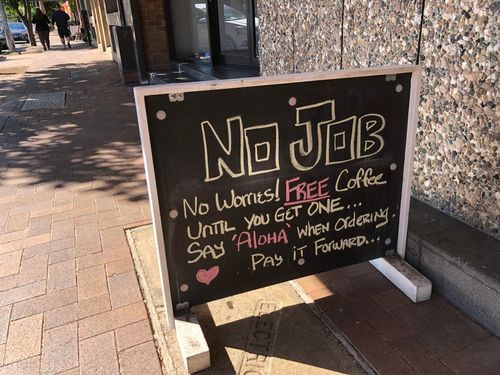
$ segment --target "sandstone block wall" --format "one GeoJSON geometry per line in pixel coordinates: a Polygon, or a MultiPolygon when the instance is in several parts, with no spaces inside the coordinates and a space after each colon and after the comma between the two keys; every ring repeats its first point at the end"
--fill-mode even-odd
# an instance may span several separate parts
{"type": "Polygon", "coordinates": [[[259,44],[261,71],[263,75],[387,65],[419,62],[423,69],[421,98],[414,168],[413,195],[498,238],[500,217],[500,194],[498,144],[500,138],[498,88],[500,1],[447,0],[433,1],[415,0],[326,0],[322,1],[274,0],[257,0],[259,12],[260,40],[259,44]]]}

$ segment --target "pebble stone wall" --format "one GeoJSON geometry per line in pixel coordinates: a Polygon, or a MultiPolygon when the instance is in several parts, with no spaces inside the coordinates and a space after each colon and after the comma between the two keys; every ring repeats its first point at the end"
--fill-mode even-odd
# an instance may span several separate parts
{"type": "Polygon", "coordinates": [[[260,35],[259,46],[259,58],[262,76],[269,75],[338,69],[340,68],[340,53],[342,0],[261,0],[256,2],[259,15],[259,30],[260,35]]]}
{"type": "Polygon", "coordinates": [[[298,72],[410,63],[416,63],[418,54],[423,69],[421,97],[414,163],[413,195],[499,239],[500,195],[498,144],[500,139],[498,88],[500,1],[446,0],[425,1],[395,0],[294,1],[258,0],[260,34],[259,53],[262,75],[268,75],[298,72]],[[423,5],[425,21],[421,24],[423,5]]]}

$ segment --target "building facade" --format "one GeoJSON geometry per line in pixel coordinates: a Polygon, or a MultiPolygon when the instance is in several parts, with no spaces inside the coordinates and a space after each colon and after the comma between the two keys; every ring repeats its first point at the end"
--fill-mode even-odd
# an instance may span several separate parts
{"type": "Polygon", "coordinates": [[[419,64],[423,67],[422,86],[414,170],[413,195],[463,221],[497,238],[499,234],[500,204],[498,143],[500,139],[498,95],[498,74],[500,1],[466,1],[329,0],[85,0],[99,46],[104,50],[111,48],[116,61],[124,61],[133,52],[132,74],[125,75],[130,81],[146,81],[148,72],[172,71],[172,62],[189,64],[216,77],[227,69],[240,70],[242,75],[268,75],[400,64],[419,64]],[[122,42],[117,31],[124,28],[129,31],[122,42]]]}

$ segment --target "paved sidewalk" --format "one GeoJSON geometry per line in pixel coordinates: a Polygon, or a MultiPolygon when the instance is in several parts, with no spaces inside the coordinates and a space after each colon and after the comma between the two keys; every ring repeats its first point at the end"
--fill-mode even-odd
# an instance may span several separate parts
{"type": "Polygon", "coordinates": [[[500,370],[500,339],[496,337],[467,317],[434,292],[430,300],[415,304],[401,292],[369,263],[366,262],[299,279],[299,285],[320,310],[322,315],[334,325],[339,333],[346,338],[377,373],[391,375],[435,375],[498,375],[500,370]]]}
{"type": "Polygon", "coordinates": [[[55,42],[54,51],[40,54],[40,47],[19,55],[12,55],[0,63],[0,374],[36,374],[40,373],[91,374],[161,374],[160,364],[123,228],[131,224],[148,222],[150,215],[132,91],[121,83],[115,67],[108,55],[79,43],[71,50],[62,50],[55,42]],[[34,109],[37,102],[27,96],[40,93],[60,93],[46,99],[56,104],[57,99],[65,98],[66,106],[61,109],[34,109]]]}

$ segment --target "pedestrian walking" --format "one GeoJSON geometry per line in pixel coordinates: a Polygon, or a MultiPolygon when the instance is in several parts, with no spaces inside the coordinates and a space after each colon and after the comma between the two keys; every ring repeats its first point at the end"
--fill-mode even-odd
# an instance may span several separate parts
{"type": "Polygon", "coordinates": [[[68,14],[64,11],[60,4],[56,4],[56,11],[53,12],[52,17],[52,23],[57,25],[57,28],[59,36],[63,45],[64,49],[66,49],[66,42],[68,48],[71,48],[70,39],[70,33],[68,25],[68,22],[70,18],[68,14]]]}
{"type": "Polygon", "coordinates": [[[32,20],[32,23],[35,24],[35,29],[41,43],[43,47],[44,51],[50,50],[50,41],[49,36],[50,32],[50,28],[49,24],[51,23],[48,17],[42,12],[40,8],[36,8],[35,14],[32,20]]]}

